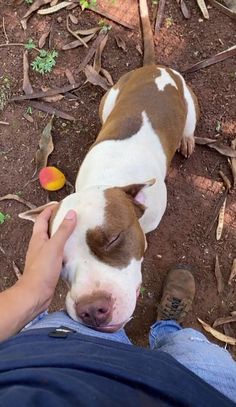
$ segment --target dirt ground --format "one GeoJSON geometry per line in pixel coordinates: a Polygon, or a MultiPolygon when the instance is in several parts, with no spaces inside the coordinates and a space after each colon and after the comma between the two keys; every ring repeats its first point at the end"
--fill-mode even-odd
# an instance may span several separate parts
{"type": "MultiPolygon", "coordinates": [[[[215,255],[218,254],[224,279],[227,284],[233,260],[236,256],[236,209],[235,192],[228,195],[224,227],[221,240],[217,242],[215,236],[216,223],[208,236],[207,231],[213,218],[215,208],[224,190],[219,170],[223,171],[231,179],[231,172],[227,158],[208,148],[197,146],[193,155],[187,160],[177,153],[167,177],[168,205],[165,214],[157,230],[148,235],[148,247],[143,266],[143,296],[139,299],[134,318],[127,326],[127,332],[136,344],[146,346],[149,327],[155,319],[157,302],[160,298],[163,280],[169,268],[176,263],[191,264],[193,268],[196,281],[197,292],[192,311],[185,322],[185,326],[201,329],[197,317],[211,324],[220,316],[226,316],[236,309],[235,284],[231,289],[227,286],[222,294],[218,295],[214,269],[215,255]]],[[[156,42],[156,62],[170,66],[180,71],[190,65],[234,45],[236,37],[234,21],[209,6],[210,19],[204,21],[194,0],[186,0],[192,16],[188,21],[184,19],[175,0],[167,0],[164,23],[156,42]]],[[[22,197],[37,205],[44,204],[48,195],[37,182],[26,184],[31,178],[34,170],[34,158],[41,132],[49,119],[48,115],[33,109],[33,123],[28,122],[23,116],[28,107],[27,103],[10,103],[0,115],[0,121],[6,121],[10,125],[0,125],[0,196],[10,193],[20,193],[22,197]]],[[[101,88],[88,84],[77,90],[77,100],[64,99],[54,105],[75,116],[75,122],[54,118],[53,137],[55,148],[49,159],[49,165],[55,165],[63,171],[70,182],[74,183],[80,164],[99,131],[98,106],[104,92],[101,88]]],[[[229,146],[236,133],[236,111],[235,96],[236,82],[235,59],[231,58],[210,67],[185,76],[198,97],[201,109],[201,117],[195,135],[202,137],[218,138],[229,146]]],[[[23,271],[25,255],[33,225],[18,218],[18,213],[26,210],[25,206],[13,201],[0,202],[0,211],[11,215],[0,227],[0,244],[5,253],[0,252],[0,291],[10,287],[16,280],[12,265],[12,260],[23,271]]],[[[1,23],[4,16],[6,32],[11,42],[25,42],[29,37],[37,41],[53,20],[53,47],[58,49],[72,38],[66,30],[66,11],[61,11],[55,15],[44,17],[34,15],[29,21],[28,28],[25,35],[19,21],[27,9],[26,3],[14,8],[11,1],[0,0],[0,43],[6,42],[1,23]],[[59,15],[63,21],[58,22],[59,15]]],[[[142,45],[139,29],[129,30],[111,22],[112,28],[103,54],[102,63],[116,81],[125,73],[142,65],[142,58],[136,47],[142,45]],[[123,36],[127,46],[127,53],[118,48],[114,39],[117,33],[123,36]]],[[[30,77],[34,90],[40,90],[42,86],[56,87],[68,84],[64,71],[68,66],[78,81],[84,78],[83,72],[77,75],[75,71],[87,52],[83,47],[68,51],[60,51],[56,67],[52,73],[42,77],[31,70],[30,77]]],[[[22,46],[0,48],[0,80],[8,78],[11,95],[22,94],[22,46]]],[[[84,28],[94,27],[101,18],[91,11],[82,12],[78,6],[72,12],[79,20],[78,26],[84,28]]],[[[66,289],[60,281],[52,306],[53,310],[63,308],[66,289]]],[[[49,195],[50,200],[59,200],[69,192],[65,189],[49,195]]],[[[231,324],[232,335],[236,336],[236,324],[231,324]]],[[[154,14],[154,6],[150,4],[150,12],[154,14]]]]}

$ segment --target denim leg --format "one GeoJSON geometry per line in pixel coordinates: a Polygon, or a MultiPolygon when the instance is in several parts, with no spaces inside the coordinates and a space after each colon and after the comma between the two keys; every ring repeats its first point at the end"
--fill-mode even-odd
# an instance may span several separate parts
{"type": "Polygon", "coordinates": [[[82,324],[71,319],[67,313],[63,311],[51,313],[42,316],[40,320],[37,318],[27,325],[23,330],[37,329],[50,327],[55,328],[62,326],[64,326],[76,331],[77,332],[82,334],[100,338],[111,340],[132,345],[131,341],[130,341],[125,332],[124,329],[120,329],[120,330],[114,333],[106,333],[97,331],[90,328],[82,324]]]}
{"type": "Polygon", "coordinates": [[[168,353],[186,367],[229,398],[236,402],[236,363],[231,356],[229,352],[219,346],[208,341],[206,337],[202,333],[190,328],[183,329],[174,321],[158,321],[151,327],[149,336],[150,346],[153,350],[160,350],[168,353]]]}

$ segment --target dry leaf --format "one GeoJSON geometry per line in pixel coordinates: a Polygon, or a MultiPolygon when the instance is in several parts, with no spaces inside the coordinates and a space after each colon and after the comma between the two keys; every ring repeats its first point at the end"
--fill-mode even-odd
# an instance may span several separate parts
{"type": "Polygon", "coordinates": [[[37,13],[41,15],[46,15],[54,13],[62,9],[67,7],[67,6],[71,5],[71,2],[67,1],[62,1],[61,3],[57,4],[56,5],[51,7],[38,10],[37,13]]]}
{"type": "Polygon", "coordinates": [[[66,67],[65,74],[70,84],[75,84],[75,80],[73,75],[71,71],[67,68],[66,67]]]}
{"type": "Polygon", "coordinates": [[[221,177],[224,183],[226,189],[229,190],[231,189],[231,183],[229,179],[223,172],[223,170],[222,172],[220,169],[219,174],[221,177]]]}
{"type": "Polygon", "coordinates": [[[210,143],[211,144],[217,142],[217,140],[212,139],[208,138],[196,137],[193,139],[195,139],[195,143],[201,145],[206,145],[210,143]]]}
{"type": "Polygon", "coordinates": [[[218,256],[219,255],[216,255],[215,260],[215,274],[217,282],[217,288],[219,295],[224,289],[224,282],[223,277],[221,272],[220,267],[218,256]]]}
{"type": "Polygon", "coordinates": [[[235,12],[236,12],[236,0],[223,0],[227,7],[231,10],[235,12]]]}
{"type": "MultiPolygon", "coordinates": [[[[57,102],[63,99],[65,97],[61,94],[59,94],[52,96],[44,97],[43,100],[50,103],[57,102]]],[[[46,91],[45,92],[49,90],[51,88],[46,87],[42,87],[42,91],[46,91]]]]}
{"type": "Polygon", "coordinates": [[[23,116],[28,122],[33,123],[34,123],[34,121],[33,117],[29,114],[28,113],[24,113],[23,116]]]}
{"type": "Polygon", "coordinates": [[[21,20],[22,21],[20,21],[23,28],[25,31],[27,28],[27,21],[33,12],[37,11],[40,7],[44,5],[49,4],[51,0],[35,0],[21,20]]]}
{"type": "Polygon", "coordinates": [[[36,208],[36,205],[33,204],[20,197],[17,195],[12,194],[8,194],[2,197],[0,197],[0,201],[7,200],[14,200],[21,203],[25,205],[29,208],[32,209],[36,208]]]}
{"type": "Polygon", "coordinates": [[[191,14],[184,0],[180,0],[180,6],[183,16],[187,19],[189,19],[191,16],[191,14]]]}
{"type": "Polygon", "coordinates": [[[63,111],[56,108],[50,104],[46,102],[29,101],[28,104],[30,106],[41,111],[48,113],[48,114],[56,116],[69,121],[75,121],[75,118],[67,113],[63,111]]]}
{"type": "Polygon", "coordinates": [[[106,34],[104,32],[100,31],[99,35],[97,37],[88,51],[88,52],[84,59],[79,65],[80,66],[76,69],[76,73],[78,73],[85,69],[85,68],[94,55],[98,46],[99,46],[100,42],[102,41],[106,34]]]}
{"type": "Polygon", "coordinates": [[[158,5],[156,17],[155,26],[155,35],[157,35],[161,27],[164,15],[164,12],[166,0],[160,0],[158,5]]]}
{"type": "Polygon", "coordinates": [[[109,88],[109,85],[106,80],[102,76],[98,74],[92,66],[88,65],[87,65],[84,70],[86,77],[88,82],[92,83],[93,85],[97,85],[101,87],[106,90],[110,89],[109,88]]]}
{"type": "Polygon", "coordinates": [[[52,131],[53,115],[50,120],[42,132],[39,143],[39,148],[36,153],[36,167],[35,171],[33,175],[38,174],[41,169],[47,166],[47,164],[48,156],[53,152],[54,148],[51,132],[52,131]]]}
{"type": "Polygon", "coordinates": [[[116,36],[115,34],[115,38],[117,46],[123,50],[125,52],[127,52],[127,47],[125,42],[122,37],[122,35],[121,37],[118,33],[116,36]]]}
{"type": "Polygon", "coordinates": [[[18,280],[20,280],[22,276],[22,274],[14,261],[12,261],[12,264],[14,272],[18,280]]]}
{"type": "Polygon", "coordinates": [[[206,331],[216,338],[217,339],[222,342],[224,342],[228,344],[235,345],[236,345],[236,338],[230,337],[226,335],[225,335],[211,327],[211,326],[199,318],[197,318],[199,322],[200,322],[204,329],[206,331]]]}
{"type": "Polygon", "coordinates": [[[197,0],[197,3],[205,19],[209,19],[209,15],[208,10],[207,8],[204,0],[197,0]]]}
{"type": "Polygon", "coordinates": [[[91,34],[83,38],[83,42],[82,43],[80,39],[78,39],[69,43],[65,45],[61,48],[63,51],[73,49],[78,47],[84,45],[84,43],[88,43],[94,36],[96,34],[91,34]]]}
{"type": "Polygon", "coordinates": [[[101,69],[101,61],[102,53],[104,49],[107,42],[108,36],[108,34],[106,34],[104,38],[102,40],[98,45],[96,50],[94,60],[93,67],[96,72],[99,73],[101,69]]]}
{"type": "Polygon", "coordinates": [[[25,94],[32,94],[33,92],[33,88],[30,82],[29,77],[29,67],[28,56],[28,52],[26,49],[23,54],[23,85],[22,87],[25,94]]]}
{"type": "Polygon", "coordinates": [[[80,35],[85,36],[97,33],[101,28],[102,27],[93,27],[89,29],[78,29],[74,31],[74,33],[80,35]]]}
{"type": "Polygon", "coordinates": [[[221,207],[219,213],[218,224],[216,232],[216,240],[219,241],[222,235],[223,228],[224,224],[224,217],[226,204],[227,198],[227,196],[226,196],[222,206],[221,207]]]}
{"type": "Polygon", "coordinates": [[[50,28],[47,32],[43,33],[38,42],[38,45],[40,49],[43,48],[50,33],[50,28]]]}
{"type": "Polygon", "coordinates": [[[75,16],[71,13],[69,13],[69,17],[72,23],[76,25],[77,23],[78,25],[78,20],[76,16],[75,16]]]}
{"type": "Polygon", "coordinates": [[[198,70],[212,65],[225,60],[226,59],[230,57],[232,57],[236,55],[236,45],[235,45],[226,50],[219,53],[209,58],[195,64],[188,68],[183,70],[182,73],[190,73],[198,71],[198,70]]]}
{"type": "Polygon", "coordinates": [[[230,147],[225,145],[218,141],[205,138],[195,137],[195,140],[196,144],[205,145],[206,145],[211,148],[216,150],[223,155],[235,158],[236,156],[236,150],[230,147]]]}
{"type": "Polygon", "coordinates": [[[106,79],[108,83],[112,86],[114,85],[114,82],[110,74],[106,69],[102,68],[101,67],[101,72],[102,74],[106,79]]]}
{"type": "MultiPolygon", "coordinates": [[[[215,0],[208,0],[212,5],[225,14],[234,19],[236,19],[236,6],[234,7],[226,7],[222,4],[215,0]]],[[[236,3],[234,3],[235,5],[236,5],[236,3]]],[[[226,1],[225,2],[226,4],[226,1]]]]}
{"type": "Polygon", "coordinates": [[[216,319],[213,325],[214,328],[221,325],[228,323],[236,322],[236,315],[234,316],[232,316],[224,317],[216,319]]]}
{"type": "Polygon", "coordinates": [[[75,84],[70,85],[66,85],[60,88],[55,89],[51,89],[45,92],[41,91],[35,92],[31,94],[27,95],[16,96],[12,98],[9,100],[10,102],[15,101],[20,101],[36,99],[52,96],[59,94],[63,94],[72,91],[70,90],[75,90],[81,86],[83,84],[81,83],[76,82],[75,84]]]}
{"type": "MultiPolygon", "coordinates": [[[[233,188],[236,188],[236,158],[231,158],[231,169],[233,177],[233,188]]],[[[236,139],[234,139],[231,143],[231,148],[234,150],[236,150],[236,139]]]]}
{"type": "Polygon", "coordinates": [[[236,278],[236,257],[233,261],[233,262],[230,275],[228,282],[229,285],[233,284],[232,283],[236,278]]]}

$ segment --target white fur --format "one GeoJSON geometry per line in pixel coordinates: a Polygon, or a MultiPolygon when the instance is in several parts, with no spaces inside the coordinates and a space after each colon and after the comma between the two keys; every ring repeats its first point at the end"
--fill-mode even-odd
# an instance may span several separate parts
{"type": "Polygon", "coordinates": [[[183,135],[183,137],[193,137],[197,121],[196,110],[194,103],[193,98],[190,92],[184,79],[178,72],[173,70],[174,73],[179,76],[182,82],[183,86],[184,95],[187,106],[187,116],[184,130],[183,135]]]}
{"type": "Polygon", "coordinates": [[[166,174],[166,157],[163,148],[157,135],[153,129],[149,121],[145,112],[142,112],[143,124],[138,132],[131,137],[121,140],[109,140],[98,144],[90,150],[82,164],[76,182],[76,191],[80,191],[92,186],[103,184],[108,187],[117,186],[123,186],[135,183],[142,183],[152,178],[156,178],[156,183],[143,191],[145,198],[145,205],[147,208],[140,222],[145,234],[157,227],[161,219],[166,207],[166,187],[164,181],[166,174]]]}
{"type": "Polygon", "coordinates": [[[113,109],[115,105],[115,103],[119,93],[119,88],[115,89],[113,86],[108,92],[106,96],[105,102],[103,107],[102,116],[102,123],[104,123],[107,119],[110,113],[113,109]]]}
{"type": "Polygon", "coordinates": [[[62,276],[69,284],[71,288],[67,296],[66,304],[69,315],[75,320],[79,320],[75,311],[74,305],[81,297],[91,295],[100,290],[111,296],[114,303],[112,319],[110,325],[122,324],[129,319],[134,310],[136,302],[136,293],[141,283],[141,262],[133,259],[127,267],[119,270],[100,261],[92,254],[86,241],[86,236],[87,230],[103,224],[104,220],[105,199],[104,196],[104,187],[93,187],[80,192],[70,195],[64,199],[54,220],[52,232],[54,234],[69,209],[74,209],[77,213],[77,226],[65,245],[64,254],[64,261],[65,265],[62,272],[62,276]]]}
{"type": "Polygon", "coordinates": [[[164,91],[165,87],[165,86],[170,85],[174,86],[177,90],[177,86],[175,82],[172,78],[168,73],[165,68],[158,68],[161,73],[161,75],[155,78],[155,82],[157,86],[159,91],[164,91]]]}

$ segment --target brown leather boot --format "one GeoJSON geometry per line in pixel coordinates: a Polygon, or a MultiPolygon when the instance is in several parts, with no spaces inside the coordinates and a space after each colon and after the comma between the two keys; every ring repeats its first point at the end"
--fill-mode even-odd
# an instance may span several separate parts
{"type": "Polygon", "coordinates": [[[168,274],[164,284],[163,293],[161,301],[158,307],[157,320],[174,320],[180,323],[182,322],[188,312],[191,308],[195,293],[195,282],[194,278],[192,274],[187,266],[177,265],[168,274]]]}

